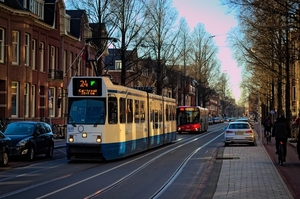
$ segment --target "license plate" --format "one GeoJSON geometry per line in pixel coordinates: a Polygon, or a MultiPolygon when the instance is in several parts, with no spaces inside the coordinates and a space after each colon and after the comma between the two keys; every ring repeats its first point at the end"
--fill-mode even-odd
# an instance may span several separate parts
{"type": "Polygon", "coordinates": [[[236,135],[243,135],[245,133],[243,132],[236,132],[236,135]]]}
{"type": "Polygon", "coordinates": [[[186,131],[190,131],[190,129],[186,129],[186,131]]]}

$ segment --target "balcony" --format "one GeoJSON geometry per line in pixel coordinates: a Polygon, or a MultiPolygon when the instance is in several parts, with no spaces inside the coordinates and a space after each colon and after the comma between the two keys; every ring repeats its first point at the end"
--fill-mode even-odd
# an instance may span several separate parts
{"type": "Polygon", "coordinates": [[[49,69],[48,74],[48,79],[52,79],[55,80],[55,79],[59,80],[63,80],[63,71],[59,70],[51,69],[49,69]]]}

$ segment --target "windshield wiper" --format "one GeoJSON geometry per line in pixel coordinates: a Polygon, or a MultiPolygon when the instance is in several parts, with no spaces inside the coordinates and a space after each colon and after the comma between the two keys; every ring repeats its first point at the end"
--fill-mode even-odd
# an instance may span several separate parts
{"type": "Polygon", "coordinates": [[[76,127],[75,121],[73,119],[71,115],[69,115],[70,120],[71,118],[71,123],[73,127],[76,127]]]}
{"type": "Polygon", "coordinates": [[[100,124],[100,120],[103,119],[104,119],[104,117],[102,113],[96,122],[93,127],[97,127],[97,124],[100,124]]]}

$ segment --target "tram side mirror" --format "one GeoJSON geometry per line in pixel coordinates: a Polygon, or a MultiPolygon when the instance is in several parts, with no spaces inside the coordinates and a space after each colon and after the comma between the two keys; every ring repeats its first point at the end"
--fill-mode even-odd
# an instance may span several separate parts
{"type": "Polygon", "coordinates": [[[57,108],[60,108],[61,106],[61,100],[63,100],[59,97],[57,100],[57,108]]]}

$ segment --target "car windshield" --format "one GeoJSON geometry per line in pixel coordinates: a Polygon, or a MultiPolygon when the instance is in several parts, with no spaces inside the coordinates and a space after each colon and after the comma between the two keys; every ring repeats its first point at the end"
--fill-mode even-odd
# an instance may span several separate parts
{"type": "Polygon", "coordinates": [[[249,129],[250,128],[248,124],[246,123],[233,123],[235,124],[230,124],[228,128],[229,129],[249,129]]]}
{"type": "Polygon", "coordinates": [[[31,123],[12,123],[8,125],[4,132],[5,135],[32,135],[34,131],[35,125],[31,123]]]}

